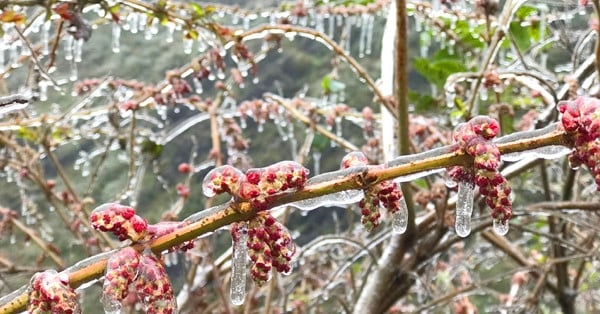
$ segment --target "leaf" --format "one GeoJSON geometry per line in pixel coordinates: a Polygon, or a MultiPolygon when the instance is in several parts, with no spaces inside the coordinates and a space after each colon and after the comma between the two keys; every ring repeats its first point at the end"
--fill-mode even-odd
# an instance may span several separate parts
{"type": "Polygon", "coordinates": [[[509,28],[509,33],[511,37],[512,37],[518,48],[522,51],[526,50],[531,44],[531,39],[530,34],[529,27],[523,27],[520,22],[511,22],[509,28]]]}
{"type": "Polygon", "coordinates": [[[21,126],[18,130],[16,134],[17,137],[31,142],[36,143],[39,137],[38,132],[35,130],[27,128],[28,127],[21,126]]]}
{"type": "Polygon", "coordinates": [[[538,10],[538,9],[532,6],[523,5],[519,7],[519,8],[515,14],[515,17],[520,20],[523,20],[534,14],[537,14],[538,10]]]}
{"type": "Polygon", "coordinates": [[[417,92],[411,91],[409,91],[409,101],[413,104],[415,105],[415,111],[418,112],[423,112],[428,111],[433,109],[435,104],[435,100],[431,95],[425,94],[421,94],[417,92]]]}
{"type": "Polygon", "coordinates": [[[164,148],[164,146],[153,141],[148,140],[144,140],[141,145],[142,147],[142,152],[150,155],[154,159],[158,158],[162,153],[164,148]]]}
{"type": "Polygon", "coordinates": [[[445,83],[448,76],[454,73],[466,71],[466,67],[463,63],[457,60],[449,60],[447,59],[430,62],[427,58],[417,58],[413,60],[413,66],[415,70],[430,82],[439,86],[441,86],[445,83]]]}
{"type": "Polygon", "coordinates": [[[195,3],[189,3],[190,7],[193,9],[195,14],[197,18],[201,18],[205,16],[205,11],[203,7],[195,3]]]}
{"type": "Polygon", "coordinates": [[[327,76],[324,76],[321,82],[321,87],[322,87],[325,94],[336,93],[343,91],[345,89],[346,85],[345,83],[332,79],[329,75],[325,75],[327,76]]]}

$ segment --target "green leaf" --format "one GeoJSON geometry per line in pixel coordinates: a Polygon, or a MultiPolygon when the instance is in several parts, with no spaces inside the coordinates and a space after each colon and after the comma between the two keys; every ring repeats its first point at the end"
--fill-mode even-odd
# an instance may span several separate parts
{"type": "Polygon", "coordinates": [[[532,6],[523,5],[519,7],[519,8],[515,14],[515,17],[520,20],[523,20],[534,14],[537,14],[538,10],[538,9],[532,6]]]}
{"type": "Polygon", "coordinates": [[[189,3],[190,7],[193,9],[196,16],[196,17],[201,18],[205,16],[205,11],[203,7],[195,3],[189,3]]]}
{"type": "Polygon", "coordinates": [[[329,75],[325,75],[327,76],[324,76],[321,82],[321,86],[325,94],[336,93],[343,91],[345,89],[346,85],[345,83],[332,79],[329,75]]]}
{"type": "Polygon", "coordinates": [[[531,44],[530,27],[523,27],[520,22],[512,22],[509,27],[510,35],[513,39],[519,49],[522,51],[526,50],[531,44]]]}
{"type": "Polygon", "coordinates": [[[417,92],[411,91],[409,91],[409,102],[415,105],[415,111],[418,112],[423,112],[428,111],[434,109],[435,104],[435,100],[431,95],[425,94],[421,94],[417,92]]]}
{"type": "Polygon", "coordinates": [[[457,60],[440,60],[431,62],[425,58],[416,58],[413,62],[413,66],[415,70],[430,82],[439,86],[442,86],[445,82],[449,75],[459,72],[463,72],[467,70],[464,64],[457,60]]]}
{"type": "Polygon", "coordinates": [[[158,158],[162,153],[164,148],[164,146],[157,143],[153,141],[148,140],[144,140],[141,145],[142,147],[142,152],[148,154],[154,159],[158,158]]]}

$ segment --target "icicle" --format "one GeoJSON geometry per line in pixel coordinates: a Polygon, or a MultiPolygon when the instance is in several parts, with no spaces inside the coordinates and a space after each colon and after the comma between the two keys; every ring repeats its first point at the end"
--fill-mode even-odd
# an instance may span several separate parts
{"type": "Polygon", "coordinates": [[[322,155],[320,151],[316,150],[312,152],[312,154],[314,165],[314,173],[315,175],[319,175],[320,173],[320,169],[321,155],[322,155]]]}
{"type": "Polygon", "coordinates": [[[493,219],[493,228],[496,234],[501,235],[505,235],[508,233],[509,229],[509,223],[508,219],[507,219],[503,221],[500,219],[493,219]]]}
{"type": "Polygon", "coordinates": [[[328,19],[328,30],[327,34],[329,38],[333,39],[335,34],[335,17],[334,15],[330,15],[328,19]]]}
{"type": "Polygon", "coordinates": [[[78,71],[76,62],[73,60],[71,60],[70,65],[70,73],[69,80],[72,81],[76,81],[78,77],[78,71]]]}
{"type": "Polygon", "coordinates": [[[203,88],[201,80],[197,78],[194,78],[193,81],[193,85],[196,93],[198,94],[202,94],[203,90],[203,88]]]}
{"type": "Polygon", "coordinates": [[[247,16],[246,15],[243,19],[243,27],[246,31],[247,30],[250,28],[250,18],[247,16]]]}
{"type": "Polygon", "coordinates": [[[415,32],[419,33],[422,32],[423,28],[422,22],[423,24],[423,22],[420,16],[418,15],[420,14],[419,12],[415,12],[414,16],[415,22],[415,32]]]}
{"type": "Polygon", "coordinates": [[[193,46],[193,41],[194,40],[185,38],[183,41],[183,52],[186,54],[191,54],[193,46]]]}
{"type": "Polygon", "coordinates": [[[198,52],[202,53],[206,51],[208,47],[206,40],[203,36],[199,36],[197,42],[197,48],[198,52]]]}
{"type": "Polygon", "coordinates": [[[0,45],[0,66],[5,66],[6,62],[5,57],[5,45],[0,45]]]}
{"type": "Polygon", "coordinates": [[[42,53],[44,55],[48,55],[50,51],[49,50],[49,32],[51,27],[51,23],[50,21],[46,21],[43,25],[41,29],[42,53]]]}
{"type": "Polygon", "coordinates": [[[366,36],[365,53],[366,55],[370,55],[372,51],[372,40],[373,36],[374,20],[374,16],[370,15],[368,16],[367,27],[366,36]]]}
{"type": "Polygon", "coordinates": [[[167,33],[166,42],[168,43],[172,43],[174,39],[173,38],[175,27],[175,25],[171,23],[168,23],[167,26],[167,33]]]}
{"type": "Polygon", "coordinates": [[[419,36],[420,42],[420,56],[424,58],[427,57],[430,45],[431,45],[431,37],[429,33],[427,32],[421,32],[419,36]]]}
{"type": "Polygon", "coordinates": [[[402,234],[406,231],[408,224],[408,210],[405,198],[403,197],[399,200],[400,208],[396,212],[392,214],[392,229],[395,234],[402,234]]]}
{"type": "Polygon", "coordinates": [[[315,18],[315,20],[316,30],[321,33],[324,33],[325,29],[324,24],[324,18],[322,13],[316,13],[315,18]]]}
{"type": "Polygon", "coordinates": [[[128,26],[129,24],[129,29],[131,33],[136,34],[138,31],[138,17],[137,13],[130,13],[127,18],[128,26]]]}
{"type": "Polygon", "coordinates": [[[351,38],[352,26],[352,22],[349,17],[346,20],[345,29],[345,33],[346,37],[344,47],[345,52],[349,54],[351,49],[351,38]]]}
{"type": "Polygon", "coordinates": [[[364,14],[361,18],[362,20],[360,28],[359,43],[359,52],[358,57],[362,59],[365,55],[366,36],[368,25],[367,24],[368,16],[364,14]]]}
{"type": "Polygon", "coordinates": [[[471,231],[471,217],[473,209],[474,193],[474,186],[471,182],[461,181],[458,184],[458,193],[456,205],[455,230],[457,235],[461,237],[465,237],[469,235],[471,231]]]}
{"type": "Polygon", "coordinates": [[[65,41],[64,52],[65,50],[65,60],[69,61],[73,59],[73,44],[74,40],[73,36],[69,35],[67,35],[65,41]]]}
{"type": "Polygon", "coordinates": [[[74,44],[74,61],[78,63],[82,61],[82,49],[84,41],[83,39],[77,39],[74,44]]]}
{"type": "Polygon", "coordinates": [[[488,99],[488,90],[485,88],[480,88],[480,100],[483,101],[487,101],[488,99]]]}
{"type": "Polygon", "coordinates": [[[112,28],[112,49],[113,53],[119,53],[120,51],[120,40],[121,26],[117,23],[113,23],[112,28]]]}
{"type": "Polygon", "coordinates": [[[239,305],[243,304],[246,292],[246,262],[248,257],[247,238],[247,228],[246,223],[239,223],[238,236],[237,241],[232,241],[233,250],[232,263],[230,293],[231,302],[235,305],[239,305]]]}
{"type": "Polygon", "coordinates": [[[9,48],[9,55],[11,63],[11,67],[13,68],[17,68],[20,66],[19,61],[20,54],[18,48],[20,47],[15,43],[16,44],[12,44],[9,48]]]}
{"type": "Polygon", "coordinates": [[[43,80],[38,83],[39,87],[39,97],[40,101],[45,101],[48,99],[47,92],[48,83],[45,81],[43,80]]]}
{"type": "Polygon", "coordinates": [[[232,18],[231,22],[234,26],[235,25],[239,23],[239,19],[240,19],[238,15],[234,13],[233,15],[232,13],[232,18]]]}

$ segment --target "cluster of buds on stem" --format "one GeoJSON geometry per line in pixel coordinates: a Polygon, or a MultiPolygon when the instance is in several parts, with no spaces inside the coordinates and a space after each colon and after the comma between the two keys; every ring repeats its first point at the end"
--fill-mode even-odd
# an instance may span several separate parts
{"type": "Polygon", "coordinates": [[[562,114],[561,120],[563,129],[572,134],[572,145],[575,149],[573,153],[568,157],[572,167],[576,168],[583,164],[587,166],[594,177],[597,186],[597,190],[600,191],[600,100],[595,98],[583,97],[579,97],[573,101],[561,101],[558,105],[558,109],[562,114]]]}
{"type": "Polygon", "coordinates": [[[108,203],[100,206],[93,210],[90,216],[91,224],[94,229],[104,232],[111,232],[121,241],[129,239],[135,242],[146,236],[146,232],[148,225],[147,221],[143,218],[137,215],[134,208],[114,203],[108,203]]]}
{"type": "MultiPolygon", "coordinates": [[[[362,217],[361,222],[367,231],[371,231],[379,226],[381,214],[379,209],[382,207],[386,209],[390,215],[399,214],[403,217],[402,220],[406,221],[406,204],[400,186],[395,182],[390,180],[384,181],[369,187],[364,190],[364,198],[359,203],[362,217]]],[[[361,152],[351,152],[342,159],[341,168],[344,169],[356,166],[364,166],[368,165],[368,158],[361,152]]]]}
{"type": "MultiPolygon", "coordinates": [[[[268,281],[270,277],[272,269],[284,274],[290,273],[292,269],[291,261],[296,249],[295,244],[288,230],[272,216],[266,212],[261,212],[254,218],[248,222],[247,237],[248,235],[247,245],[252,263],[251,271],[251,275],[256,284],[261,285],[268,281]]],[[[231,228],[232,241],[237,242],[240,238],[240,224],[233,224],[231,228]]]]}
{"type": "Polygon", "coordinates": [[[102,302],[106,312],[115,312],[121,310],[123,302],[133,290],[135,291],[137,299],[142,302],[146,309],[146,313],[175,313],[176,305],[173,289],[164,267],[160,260],[153,255],[142,255],[137,251],[130,247],[125,247],[113,255],[108,259],[103,287],[102,302]]]}
{"type": "Polygon", "coordinates": [[[69,285],[69,279],[67,274],[57,272],[53,270],[36,273],[32,278],[30,286],[29,295],[28,313],[63,313],[70,314],[81,313],[81,309],[78,303],[77,296],[73,289],[69,285]]]}
{"type": "Polygon", "coordinates": [[[283,161],[264,168],[257,168],[249,169],[244,175],[240,170],[228,165],[216,168],[209,172],[205,178],[203,184],[203,191],[205,195],[209,197],[226,192],[236,197],[250,201],[255,209],[259,211],[266,210],[270,199],[274,195],[283,192],[296,190],[302,188],[307,180],[308,170],[298,163],[290,161],[283,161]]]}
{"type": "Polygon", "coordinates": [[[511,189],[506,179],[498,171],[501,159],[500,151],[490,140],[498,134],[499,130],[499,124],[496,120],[483,116],[473,117],[469,122],[461,124],[457,127],[453,136],[455,141],[458,145],[458,148],[474,158],[473,167],[463,167],[457,166],[449,168],[449,175],[455,180],[459,182],[467,182],[478,186],[481,194],[485,197],[486,204],[491,208],[492,212],[491,214],[494,219],[504,224],[509,220],[512,215],[512,205],[510,199],[511,189]]]}
{"type": "MultiPolygon", "coordinates": [[[[122,241],[129,239],[134,242],[146,242],[175,231],[175,230],[187,225],[187,222],[160,222],[156,224],[148,224],[145,219],[135,214],[136,212],[134,208],[114,203],[108,203],[99,206],[93,210],[90,216],[91,225],[94,229],[105,232],[110,232],[114,234],[122,241]]],[[[177,249],[184,251],[191,249],[194,245],[194,241],[188,241],[171,249],[177,249]]]]}

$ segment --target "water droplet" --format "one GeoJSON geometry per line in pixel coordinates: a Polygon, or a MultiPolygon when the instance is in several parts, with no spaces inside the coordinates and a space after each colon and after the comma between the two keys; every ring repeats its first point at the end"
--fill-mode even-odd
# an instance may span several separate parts
{"type": "Polygon", "coordinates": [[[469,235],[471,231],[471,217],[473,209],[474,193],[475,186],[471,182],[462,181],[458,183],[458,194],[457,198],[456,207],[455,230],[457,235],[461,237],[465,237],[469,235]]]}
{"type": "Polygon", "coordinates": [[[232,241],[233,248],[230,293],[231,302],[235,305],[239,305],[243,304],[246,292],[246,264],[248,255],[247,240],[247,228],[246,223],[240,223],[238,232],[239,234],[237,241],[232,241]]]}
{"type": "Polygon", "coordinates": [[[501,235],[505,235],[508,233],[509,229],[509,220],[507,219],[503,221],[504,220],[497,219],[493,219],[493,228],[496,234],[501,235]]]}
{"type": "Polygon", "coordinates": [[[405,198],[403,196],[399,201],[400,207],[392,216],[392,229],[395,234],[402,234],[406,231],[408,224],[408,210],[405,198]]]}

